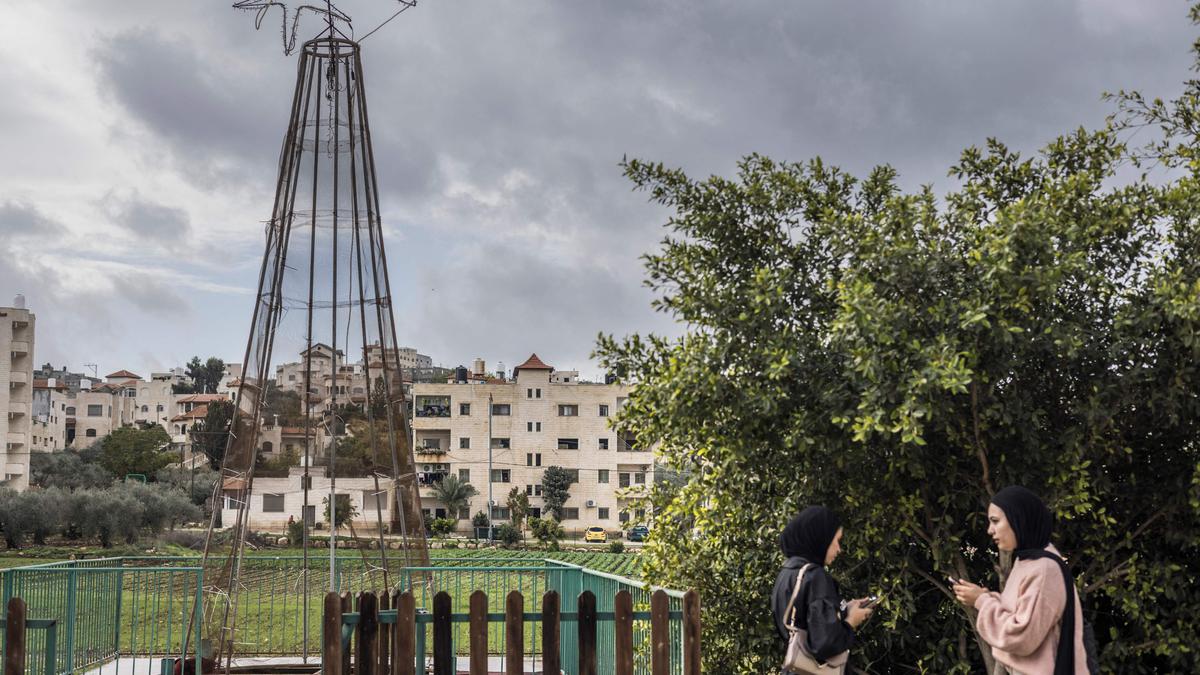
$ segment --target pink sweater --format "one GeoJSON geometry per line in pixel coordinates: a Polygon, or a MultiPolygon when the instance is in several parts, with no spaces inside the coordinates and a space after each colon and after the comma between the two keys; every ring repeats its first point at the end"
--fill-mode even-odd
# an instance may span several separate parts
{"type": "MultiPolygon", "coordinates": [[[[1060,567],[1052,559],[1017,560],[1002,593],[985,592],[974,603],[978,612],[977,629],[982,639],[992,646],[992,653],[999,662],[1022,675],[1053,675],[1060,632],[1060,621],[1066,602],[1066,592],[1060,567]]],[[[1083,645],[1083,621],[1080,603],[1076,593],[1074,612],[1075,674],[1088,675],[1086,655],[1083,645]]],[[[1051,544],[1046,550],[1058,553],[1051,544]]]]}

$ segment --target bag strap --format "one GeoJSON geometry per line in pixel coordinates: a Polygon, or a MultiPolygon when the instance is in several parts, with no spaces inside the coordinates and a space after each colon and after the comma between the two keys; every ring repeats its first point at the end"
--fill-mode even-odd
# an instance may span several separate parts
{"type": "Polygon", "coordinates": [[[789,632],[794,632],[798,629],[794,626],[795,602],[798,596],[802,583],[804,575],[809,569],[816,567],[814,563],[808,563],[798,572],[792,595],[788,603],[784,613],[784,623],[789,632]]]}

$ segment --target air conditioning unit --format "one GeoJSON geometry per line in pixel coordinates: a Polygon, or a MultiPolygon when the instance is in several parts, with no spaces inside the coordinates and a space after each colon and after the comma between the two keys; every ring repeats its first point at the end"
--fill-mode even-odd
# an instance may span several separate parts
{"type": "Polygon", "coordinates": [[[592,508],[596,506],[596,502],[593,500],[587,500],[585,506],[589,508],[592,508]]]}

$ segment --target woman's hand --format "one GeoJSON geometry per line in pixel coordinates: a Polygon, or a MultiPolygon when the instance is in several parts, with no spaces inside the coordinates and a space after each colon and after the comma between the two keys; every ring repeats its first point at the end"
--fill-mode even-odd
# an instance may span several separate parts
{"type": "Polygon", "coordinates": [[[957,580],[953,586],[953,590],[958,601],[966,607],[973,607],[978,597],[989,591],[985,588],[965,580],[957,580]]]}
{"type": "Polygon", "coordinates": [[[874,611],[873,607],[869,606],[865,598],[861,598],[850,601],[847,605],[847,610],[846,621],[852,628],[856,629],[870,617],[874,611]]]}

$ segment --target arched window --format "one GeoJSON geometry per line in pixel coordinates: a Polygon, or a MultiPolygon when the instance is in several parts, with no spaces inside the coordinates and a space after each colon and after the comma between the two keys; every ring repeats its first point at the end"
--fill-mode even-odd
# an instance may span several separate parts
{"type": "Polygon", "coordinates": [[[269,453],[273,452],[273,445],[271,441],[267,441],[262,443],[262,452],[269,453]]]}
{"type": "Polygon", "coordinates": [[[145,413],[149,411],[148,405],[143,405],[141,408],[141,412],[145,413]]]}
{"type": "Polygon", "coordinates": [[[85,435],[87,437],[96,437],[96,429],[92,428],[90,428],[86,430],[85,435]]]}
{"type": "Polygon", "coordinates": [[[74,416],[76,413],[76,408],[72,406],[73,407],[67,407],[65,410],[65,414],[68,416],[74,416]]]}

